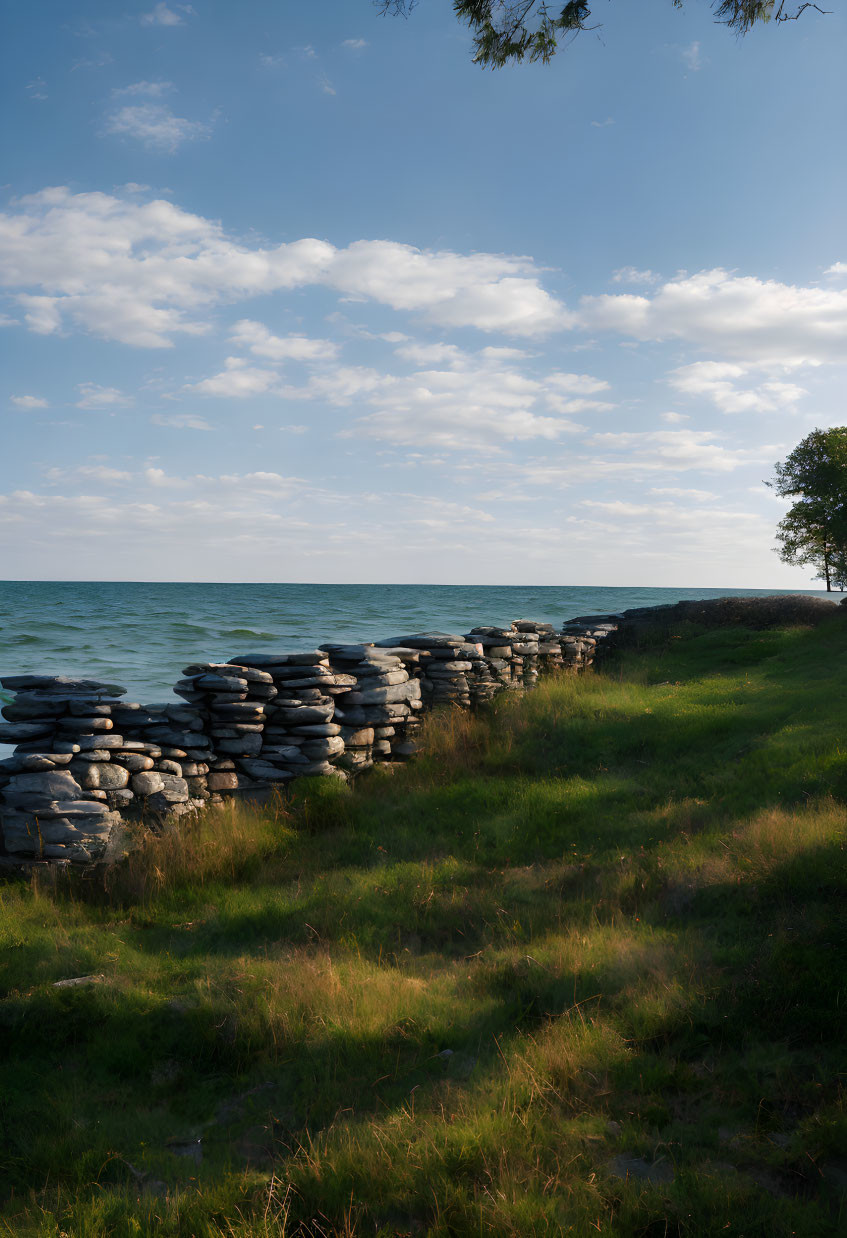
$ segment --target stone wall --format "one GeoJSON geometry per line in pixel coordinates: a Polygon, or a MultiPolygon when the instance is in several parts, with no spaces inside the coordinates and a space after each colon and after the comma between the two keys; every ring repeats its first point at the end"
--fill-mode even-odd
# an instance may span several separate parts
{"type": "Polygon", "coordinates": [[[5,676],[0,683],[16,697],[1,710],[0,742],[16,744],[14,756],[0,762],[0,843],[9,860],[88,863],[108,858],[120,848],[122,820],[141,817],[157,826],[235,794],[255,799],[296,777],[321,775],[347,779],[377,762],[404,760],[413,755],[422,712],[442,704],[472,709],[501,692],[530,690],[543,671],[587,669],[599,654],[646,631],[688,621],[766,626],[785,620],[815,622],[838,609],[830,602],[800,597],[745,599],[740,619],[737,598],[570,619],[558,633],[552,625],[520,619],[507,628],[479,627],[464,635],[426,632],[358,645],[329,644],[308,652],[236,655],[222,663],[189,665],[174,688],[177,701],[147,705],[124,702],[125,688],[92,680],[40,675],[5,676]]]}

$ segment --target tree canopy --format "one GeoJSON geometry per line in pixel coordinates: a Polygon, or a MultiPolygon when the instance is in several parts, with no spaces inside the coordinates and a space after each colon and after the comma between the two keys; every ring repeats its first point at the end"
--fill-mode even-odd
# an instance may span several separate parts
{"type": "MultiPolygon", "coordinates": [[[[540,0],[453,0],[454,13],[472,30],[475,50],[474,63],[493,68],[524,60],[548,62],[556,52],[560,42],[599,25],[592,17],[592,10],[587,0],[569,0],[563,7],[540,0]]],[[[786,6],[788,0],[713,0],[712,10],[718,23],[724,24],[739,34],[745,34],[755,25],[773,20],[778,22],[796,20],[808,7],[822,11],[817,4],[799,2],[789,10],[786,6]]],[[[418,0],[372,0],[381,12],[407,16],[418,4],[418,0]]],[[[671,0],[675,8],[683,8],[683,0],[671,0]]]]}
{"type": "Polygon", "coordinates": [[[815,578],[825,581],[827,590],[847,587],[847,427],[836,427],[825,430],[815,429],[803,439],[784,461],[775,465],[775,477],[768,484],[779,496],[798,497],[777,527],[777,537],[781,544],[777,549],[782,561],[795,566],[811,565],[816,568],[815,578]]]}

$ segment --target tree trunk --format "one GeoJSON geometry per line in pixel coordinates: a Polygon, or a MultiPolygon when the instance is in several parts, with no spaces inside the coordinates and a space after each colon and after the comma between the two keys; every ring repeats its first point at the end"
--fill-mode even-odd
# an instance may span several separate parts
{"type": "Polygon", "coordinates": [[[826,586],[826,592],[832,592],[829,559],[829,547],[825,542],[824,547],[824,562],[826,586]]]}

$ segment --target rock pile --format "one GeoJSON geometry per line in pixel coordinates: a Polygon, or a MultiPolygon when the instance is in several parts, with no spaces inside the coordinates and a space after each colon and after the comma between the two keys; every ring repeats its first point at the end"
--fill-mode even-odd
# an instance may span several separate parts
{"type": "Polygon", "coordinates": [[[413,676],[420,659],[419,651],[408,647],[397,648],[386,642],[386,646],[366,645],[325,645],[324,649],[335,671],[339,689],[336,695],[335,717],[345,749],[338,763],[349,772],[355,772],[371,765],[374,761],[411,756],[415,750],[414,735],[419,726],[416,713],[422,708],[420,683],[413,676]]]}
{"type": "MultiPolygon", "coordinates": [[[[468,708],[472,702],[471,680],[475,663],[482,662],[482,649],[478,643],[469,642],[466,637],[437,632],[426,632],[377,642],[375,648],[389,653],[392,648],[402,657],[406,653],[417,653],[418,659],[415,665],[415,672],[420,682],[420,708],[427,709],[439,704],[452,704],[468,708]]],[[[488,682],[487,675],[483,672],[479,683],[488,682]]]]}
{"type": "Polygon", "coordinates": [[[1,709],[7,723],[0,726],[0,742],[16,744],[14,755],[0,762],[0,785],[4,844],[9,855],[86,862],[105,855],[114,826],[121,820],[119,810],[127,802],[128,771],[111,759],[124,749],[124,738],[115,732],[111,712],[125,688],[96,681],[59,676],[25,675],[3,677],[0,684],[16,694],[14,701],[1,709]]]}
{"type": "Polygon", "coordinates": [[[297,775],[339,774],[333,764],[345,749],[340,727],[335,719],[335,694],[339,685],[324,650],[272,654],[250,654],[233,657],[230,661],[244,676],[261,674],[272,686],[274,695],[266,701],[264,722],[254,758],[238,762],[240,770],[254,779],[272,783],[284,782],[297,775]]]}
{"type": "Polygon", "coordinates": [[[607,642],[612,633],[618,630],[618,616],[601,615],[575,618],[565,622],[562,629],[561,642],[564,665],[569,669],[583,670],[592,664],[598,651],[598,642],[607,642]]]}
{"type": "Polygon", "coordinates": [[[174,690],[193,711],[206,735],[205,784],[206,795],[218,801],[221,794],[252,788],[259,777],[253,768],[262,747],[267,707],[277,694],[271,674],[261,670],[228,663],[193,663],[183,670],[184,678],[176,684],[174,690]]]}
{"type": "MultiPolygon", "coordinates": [[[[313,651],[235,656],[225,663],[197,663],[186,667],[174,690],[181,701],[146,706],[123,701],[124,688],[89,680],[37,675],[5,677],[0,683],[18,694],[2,711],[8,723],[0,726],[0,742],[17,744],[14,756],[0,763],[0,815],[6,851],[12,855],[88,861],[104,855],[119,815],[136,811],[155,821],[184,814],[232,794],[253,794],[301,775],[349,776],[375,763],[413,755],[422,710],[441,705],[476,708],[502,691],[531,689],[544,669],[584,670],[613,639],[656,616],[656,610],[572,619],[557,633],[551,624],[519,619],[508,627],[481,626],[464,635],[428,631],[367,644],[327,644],[313,651]]],[[[680,607],[659,608],[675,617],[680,607]]]]}
{"type": "Polygon", "coordinates": [[[209,795],[206,784],[210,746],[201,715],[190,707],[174,703],[140,704],[122,702],[113,708],[113,717],[125,737],[125,751],[114,758],[128,769],[130,776],[130,789],[137,802],[133,807],[148,815],[177,817],[202,806],[209,795]]]}

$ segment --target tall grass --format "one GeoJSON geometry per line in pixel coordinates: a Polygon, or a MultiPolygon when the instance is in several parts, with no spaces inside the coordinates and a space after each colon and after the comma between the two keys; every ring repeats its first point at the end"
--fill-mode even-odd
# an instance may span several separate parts
{"type": "Polygon", "coordinates": [[[426,720],[423,757],[403,769],[375,771],[351,789],[326,779],[304,784],[260,809],[234,805],[163,837],[142,836],[126,861],[101,876],[7,885],[0,910],[3,949],[0,1045],[1,1233],[40,1235],[446,1235],[833,1235],[844,1232],[847,1129],[843,1106],[845,879],[844,630],[836,622],[808,631],[699,633],[630,655],[596,675],[546,680],[530,698],[498,700],[479,717],[445,711],[426,720]],[[55,981],[77,975],[91,983],[55,988],[55,981]]]}

